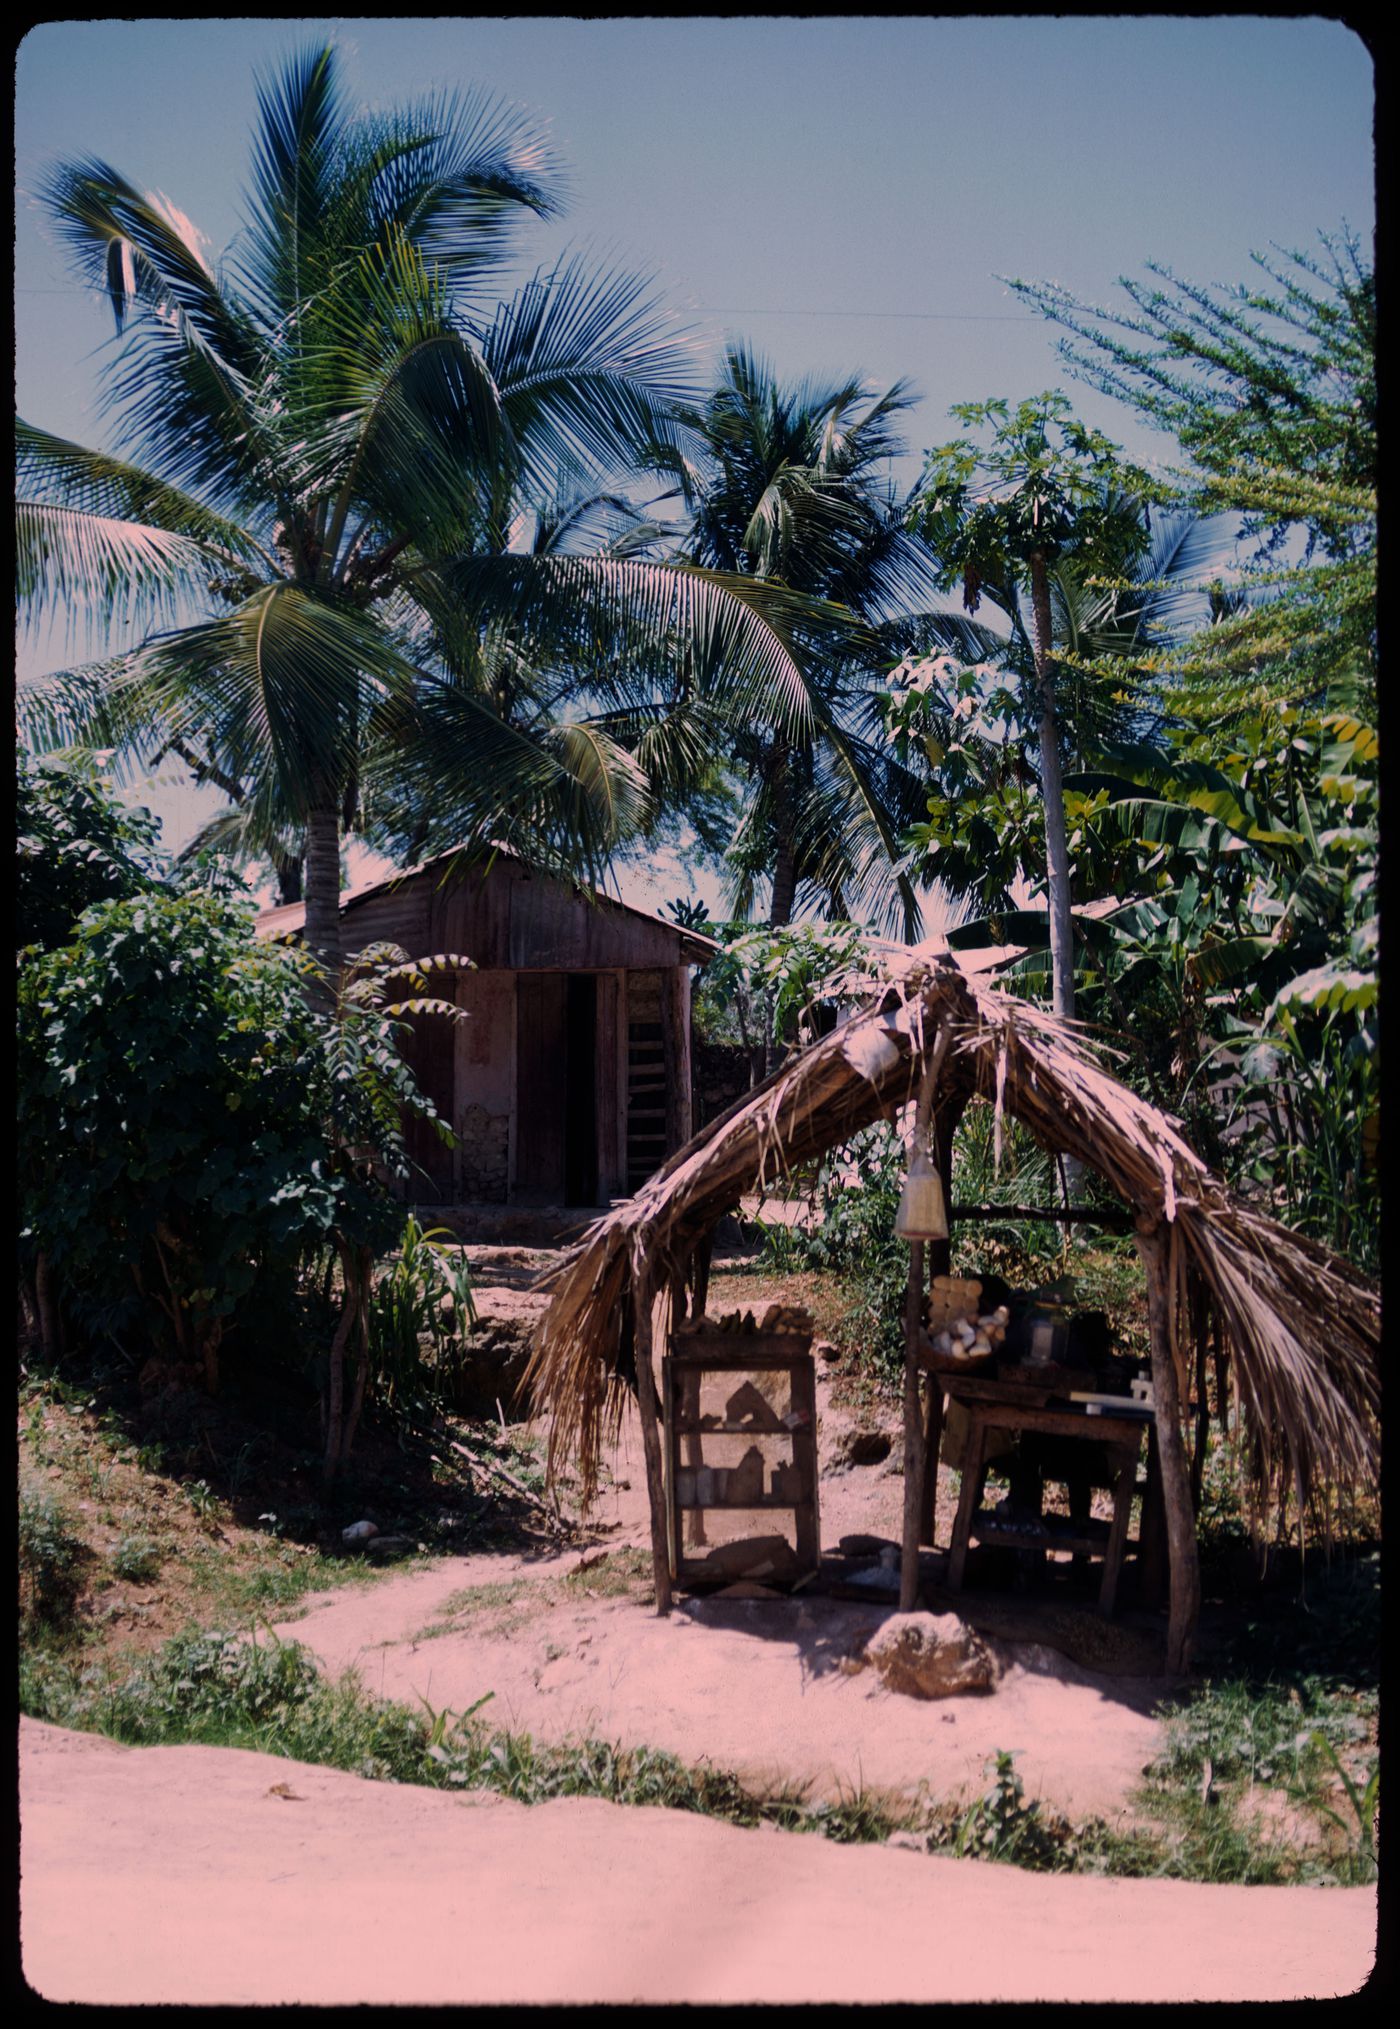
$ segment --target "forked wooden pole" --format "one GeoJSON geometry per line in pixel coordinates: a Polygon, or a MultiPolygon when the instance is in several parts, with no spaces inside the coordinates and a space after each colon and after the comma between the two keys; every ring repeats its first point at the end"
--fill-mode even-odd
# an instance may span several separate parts
{"type": "Polygon", "coordinates": [[[1174,1355],[1168,1228],[1145,1217],[1137,1226],[1136,1241],[1146,1276],[1150,1349],[1158,1458],[1167,1530],[1170,1577],[1166,1664],[1169,1674],[1185,1674],[1189,1668],[1200,1609],[1200,1580],[1189,1468],[1182,1435],[1182,1415],[1174,1355]]]}
{"type": "Polygon", "coordinates": [[[658,1423],[658,1408],[652,1362],[653,1314],[657,1283],[645,1260],[641,1244],[633,1252],[634,1339],[638,1397],[649,1505],[657,1615],[668,1616],[672,1603],[663,1458],[658,1423]]]}
{"type": "Polygon", "coordinates": [[[919,1539],[922,1532],[925,1434],[920,1393],[920,1369],[916,1363],[917,1345],[922,1319],[924,1243],[918,1240],[911,1243],[906,1299],[903,1423],[904,1427],[904,1508],[899,1605],[902,1614],[915,1610],[919,1586],[919,1539]]]}
{"type": "MultiPolygon", "coordinates": [[[[904,1427],[904,1494],[900,1589],[900,1612],[914,1611],[919,1593],[919,1545],[923,1521],[926,1435],[921,1400],[918,1344],[921,1328],[924,1279],[924,1244],[918,1240],[910,1244],[910,1261],[906,1295],[903,1423],[904,1427]]],[[[940,1023],[918,1088],[913,1145],[919,1146],[928,1131],[939,1072],[948,1047],[949,1033],[946,1023],[940,1023]]]]}

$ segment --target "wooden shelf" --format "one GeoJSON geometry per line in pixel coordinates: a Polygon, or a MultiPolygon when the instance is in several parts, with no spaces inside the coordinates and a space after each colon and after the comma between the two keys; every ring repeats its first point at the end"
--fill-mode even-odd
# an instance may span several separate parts
{"type": "MultiPolygon", "coordinates": [[[[708,1576],[707,1559],[687,1554],[704,1539],[702,1515],[719,1512],[792,1515],[796,1542],[793,1576],[820,1568],[815,1376],[810,1332],[722,1332],[673,1333],[661,1370],[671,1563],[674,1577],[708,1576]],[[764,1481],[775,1467],[785,1483],[782,1494],[766,1488],[743,1496],[711,1494],[707,1500],[694,1499],[694,1472],[741,1470],[734,1466],[715,1465],[705,1446],[708,1439],[746,1440],[764,1462],[764,1481]],[[748,1419],[715,1412],[718,1420],[707,1422],[701,1415],[706,1376],[787,1376],[788,1413],[800,1412],[802,1420],[792,1428],[774,1406],[771,1377],[757,1390],[742,1386],[733,1406],[750,1411],[748,1419]],[[682,1477],[692,1498],[679,1497],[682,1477]]],[[[751,1457],[745,1483],[752,1489],[756,1478],[751,1457]]]]}
{"type": "Polygon", "coordinates": [[[790,1439],[807,1428],[805,1424],[790,1428],[780,1420],[770,1424],[759,1424],[740,1422],[709,1423],[676,1418],[674,1427],[678,1435],[697,1435],[706,1436],[739,1435],[759,1437],[777,1437],[790,1439]]]}
{"type": "Polygon", "coordinates": [[[766,1494],[760,1497],[740,1500],[719,1499],[683,1501],[678,1497],[675,1504],[679,1512],[697,1512],[763,1510],[779,1509],[795,1513],[809,1504],[807,1496],[794,1497],[766,1494]]]}

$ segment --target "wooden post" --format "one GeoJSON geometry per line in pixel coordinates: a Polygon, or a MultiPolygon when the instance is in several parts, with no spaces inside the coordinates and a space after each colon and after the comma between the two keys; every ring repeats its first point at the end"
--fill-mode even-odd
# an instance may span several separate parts
{"type": "Polygon", "coordinates": [[[672,1604],[663,1458],[658,1425],[658,1410],[652,1361],[653,1315],[657,1284],[645,1259],[642,1243],[635,1244],[632,1257],[635,1363],[650,1516],[656,1607],[658,1615],[668,1615],[672,1604]]]}
{"type": "Polygon", "coordinates": [[[915,1609],[918,1596],[918,1561],[923,1505],[924,1453],[924,1429],[920,1393],[920,1370],[915,1360],[921,1323],[924,1243],[911,1242],[906,1299],[903,1421],[904,1433],[904,1499],[900,1594],[900,1611],[905,1614],[915,1609]]]}
{"type": "Polygon", "coordinates": [[[920,1508],[920,1542],[931,1548],[936,1547],[937,1475],[943,1423],[943,1396],[938,1374],[931,1372],[925,1377],[926,1419],[923,1446],[923,1473],[920,1508]]]}
{"type": "Polygon", "coordinates": [[[1188,1670],[1199,1617],[1200,1585],[1195,1524],[1188,1465],[1182,1434],[1182,1415],[1174,1354],[1173,1292],[1170,1285],[1169,1235],[1166,1226],[1145,1217],[1138,1222],[1136,1240],[1146,1276],[1150,1350],[1159,1466],[1166,1520],[1170,1567],[1167,1672],[1182,1675],[1188,1670]]]}
{"type": "Polygon", "coordinates": [[[661,1003],[666,1081],[667,1156],[690,1139],[692,1115],[690,1024],[690,984],[688,967],[673,967],[662,974],[661,1003]]]}
{"type": "MultiPolygon", "coordinates": [[[[924,1285],[924,1242],[910,1242],[910,1262],[906,1296],[904,1382],[904,1495],[900,1598],[900,1612],[914,1611],[918,1596],[918,1553],[923,1521],[926,1435],[920,1395],[921,1370],[918,1361],[924,1285]]],[[[940,1022],[922,1073],[916,1105],[914,1147],[920,1147],[929,1129],[939,1072],[951,1037],[946,1022],[940,1022]]]]}
{"type": "Polygon", "coordinates": [[[693,1319],[705,1315],[713,1248],[713,1228],[708,1228],[696,1243],[690,1262],[691,1289],[689,1314],[693,1319]]]}

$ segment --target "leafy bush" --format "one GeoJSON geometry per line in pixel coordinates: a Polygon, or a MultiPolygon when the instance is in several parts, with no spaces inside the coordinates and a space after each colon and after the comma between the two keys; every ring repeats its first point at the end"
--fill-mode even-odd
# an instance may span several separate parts
{"type": "Polygon", "coordinates": [[[997,1749],[983,1770],[992,1778],[988,1788],[961,1819],[951,1846],[956,1855],[1011,1862],[1051,1871],[1066,1869],[1073,1863],[1064,1834],[1044,1812],[1038,1800],[1026,1800],[1023,1781],[1014,1766],[1015,1753],[997,1749]]]}
{"type": "Polygon", "coordinates": [[[33,944],[47,949],[66,941],[78,916],[99,901],[132,897],[156,885],[163,863],[156,846],[158,822],[146,809],[131,810],[118,803],[95,768],[80,762],[33,758],[21,746],[16,753],[16,941],[19,949],[33,944]]]}
{"type": "Polygon", "coordinates": [[[125,1537],[115,1546],[111,1558],[113,1572],[118,1578],[131,1582],[142,1582],[153,1578],[159,1570],[163,1559],[160,1547],[149,1537],[135,1535],[125,1537]]]}
{"type": "Polygon", "coordinates": [[[384,1420],[409,1428],[450,1403],[453,1370],[462,1357],[467,1330],[476,1321],[469,1266],[447,1228],[424,1229],[411,1212],[404,1223],[397,1251],[377,1277],[369,1302],[368,1331],[371,1371],[370,1404],[384,1420]]]}
{"type": "Polygon", "coordinates": [[[19,1169],[22,1248],[58,1300],[64,1320],[89,1347],[112,1340],[136,1360],[151,1355],[202,1372],[207,1386],[217,1385],[221,1360],[290,1309],[307,1269],[338,1259],[344,1288],[340,1322],[325,1358],[328,1475],[347,1455],[364,1392],[364,1317],[373,1253],[393,1243],[403,1222],[388,1186],[408,1171],[403,1135],[405,1109],[438,1118],[398,1052],[398,1008],[384,1004],[391,975],[421,976],[396,953],[370,953],[329,1012],[308,1004],[309,958],[254,939],[251,907],[230,896],[155,890],[88,909],[63,947],[22,953],[19,971],[19,1169]],[[343,1382],[347,1349],[359,1356],[353,1380],[343,1382]]]}
{"type": "Polygon", "coordinates": [[[78,1593],[85,1547],[74,1532],[64,1506],[49,1493],[26,1488],[21,1490],[18,1523],[19,1615],[22,1627],[59,1623],[69,1614],[78,1593]]]}

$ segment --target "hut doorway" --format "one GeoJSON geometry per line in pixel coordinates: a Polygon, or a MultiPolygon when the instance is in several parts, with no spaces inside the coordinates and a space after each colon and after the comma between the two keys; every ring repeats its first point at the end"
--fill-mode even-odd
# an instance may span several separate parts
{"type": "Polygon", "coordinates": [[[517,979],[516,1020],[516,1077],[517,1131],[514,1198],[523,1204],[594,1205],[598,1189],[597,1016],[597,978],[588,973],[521,973],[517,979]]]}
{"type": "Polygon", "coordinates": [[[596,1077],[597,1041],[597,977],[591,974],[567,975],[564,1134],[564,1205],[592,1206],[598,1202],[598,1134],[596,1077]]]}

